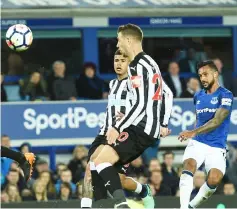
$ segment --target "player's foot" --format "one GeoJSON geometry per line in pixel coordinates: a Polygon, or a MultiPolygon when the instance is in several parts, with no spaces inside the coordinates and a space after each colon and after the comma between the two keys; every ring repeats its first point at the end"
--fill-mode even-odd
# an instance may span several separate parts
{"type": "Polygon", "coordinates": [[[143,186],[145,186],[147,190],[147,194],[146,197],[142,198],[143,204],[144,204],[144,208],[151,208],[153,209],[155,206],[154,198],[153,198],[151,190],[149,185],[147,184],[145,185],[143,186]]]}
{"type": "Polygon", "coordinates": [[[115,204],[115,207],[113,208],[131,208],[129,207],[127,202],[121,202],[123,203],[115,204]]]}
{"type": "Polygon", "coordinates": [[[33,165],[35,161],[35,155],[32,153],[25,153],[24,155],[26,160],[25,161],[24,163],[20,164],[20,166],[24,174],[24,178],[26,182],[30,179],[33,172],[33,165]]]}

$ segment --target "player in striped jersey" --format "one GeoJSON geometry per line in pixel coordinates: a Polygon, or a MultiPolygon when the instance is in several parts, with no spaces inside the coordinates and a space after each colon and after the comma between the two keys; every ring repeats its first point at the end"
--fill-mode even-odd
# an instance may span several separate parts
{"type": "MultiPolygon", "coordinates": [[[[81,203],[81,208],[87,208],[92,206],[92,195],[96,201],[107,198],[107,190],[104,185],[104,181],[100,181],[100,177],[95,169],[93,161],[98,155],[104,146],[107,143],[106,134],[109,128],[113,126],[116,122],[118,120],[129,110],[132,104],[130,98],[128,94],[127,83],[127,71],[129,62],[128,57],[122,55],[120,51],[117,50],[114,57],[114,69],[117,75],[117,79],[110,81],[110,90],[108,98],[108,104],[104,124],[100,131],[98,136],[95,139],[90,148],[88,158],[90,162],[88,164],[86,174],[84,179],[83,192],[83,197],[81,203]],[[90,175],[92,175],[92,182],[90,182],[91,179],[90,175]],[[92,186],[93,188],[93,196],[92,193],[92,186]]],[[[115,165],[116,170],[119,174],[122,185],[124,189],[138,193],[141,198],[142,198],[145,208],[154,208],[154,202],[150,189],[148,185],[143,185],[136,181],[132,178],[126,176],[128,165],[115,165]]]]}
{"type": "Polygon", "coordinates": [[[142,45],[143,33],[141,29],[135,25],[129,24],[124,26],[120,26],[118,30],[118,46],[122,53],[127,54],[130,60],[132,60],[129,66],[128,75],[128,85],[129,93],[132,99],[132,105],[129,111],[127,111],[122,119],[118,121],[109,128],[106,134],[109,145],[105,145],[99,155],[94,161],[96,170],[107,188],[114,198],[116,208],[128,208],[124,193],[117,173],[113,166],[115,164],[120,164],[122,165],[130,162],[135,159],[143,153],[145,149],[153,145],[159,136],[166,136],[171,132],[167,127],[172,108],[173,95],[163,80],[158,66],[154,60],[143,52],[142,45]],[[162,105],[164,105],[165,109],[162,116],[162,105]],[[163,88],[165,93],[164,95],[165,99],[163,99],[163,88]]]}

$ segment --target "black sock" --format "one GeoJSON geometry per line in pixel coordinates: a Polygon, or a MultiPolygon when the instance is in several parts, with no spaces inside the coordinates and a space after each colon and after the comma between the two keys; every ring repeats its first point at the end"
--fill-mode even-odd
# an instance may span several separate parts
{"type": "Polygon", "coordinates": [[[96,202],[97,201],[102,199],[106,199],[107,197],[107,190],[104,185],[104,181],[103,180],[96,170],[91,170],[92,185],[93,189],[93,196],[96,202]]]}
{"type": "Polygon", "coordinates": [[[146,186],[144,185],[142,185],[142,190],[140,194],[139,192],[139,194],[141,198],[145,198],[147,195],[148,191],[146,186]]]}
{"type": "Polygon", "coordinates": [[[22,164],[26,161],[25,157],[21,152],[15,151],[6,147],[2,146],[1,147],[1,157],[6,157],[14,160],[20,164],[22,164]]]}
{"type": "Polygon", "coordinates": [[[100,177],[101,176],[105,183],[104,183],[106,188],[107,188],[110,193],[114,198],[119,200],[119,202],[123,202],[124,200],[126,203],[126,200],[119,176],[116,170],[113,166],[108,166],[100,170],[100,167],[103,163],[96,167],[99,172],[100,177]]]}

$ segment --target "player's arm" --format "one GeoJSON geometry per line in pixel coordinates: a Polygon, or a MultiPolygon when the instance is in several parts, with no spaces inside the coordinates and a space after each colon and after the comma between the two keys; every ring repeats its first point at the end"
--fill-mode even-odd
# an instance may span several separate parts
{"type": "Polygon", "coordinates": [[[212,119],[202,126],[194,130],[195,135],[206,133],[210,132],[217,128],[221,125],[231,112],[233,101],[233,97],[232,93],[227,93],[223,94],[221,99],[221,103],[215,114],[214,118],[212,119]]]}
{"type": "Polygon", "coordinates": [[[126,128],[130,126],[134,121],[146,108],[147,101],[149,88],[149,79],[144,77],[143,73],[143,69],[144,67],[140,64],[139,63],[136,67],[136,74],[133,74],[130,79],[131,79],[132,84],[133,88],[132,87],[133,94],[136,98],[136,102],[133,105],[129,111],[127,111],[123,118],[119,121],[118,120],[114,126],[115,129],[120,133],[126,128]]]}
{"type": "Polygon", "coordinates": [[[162,103],[160,117],[160,125],[163,127],[167,127],[169,122],[169,120],[171,116],[173,104],[173,94],[169,87],[167,85],[163,80],[162,82],[162,103]]]}
{"type": "Polygon", "coordinates": [[[164,137],[168,136],[171,132],[172,131],[168,129],[168,125],[170,117],[171,117],[173,102],[173,94],[169,87],[166,84],[162,79],[162,102],[160,114],[160,137],[164,137]]]}
{"type": "Polygon", "coordinates": [[[180,133],[179,138],[181,141],[185,140],[189,138],[195,137],[197,135],[207,133],[212,131],[220,126],[228,116],[231,112],[233,101],[233,95],[230,93],[229,93],[222,96],[221,103],[220,107],[218,108],[213,119],[209,120],[206,124],[195,129],[190,131],[184,131],[180,133]]]}
{"type": "Polygon", "coordinates": [[[210,120],[205,124],[202,126],[198,128],[193,130],[193,131],[195,134],[196,135],[210,132],[212,131],[221,125],[228,115],[229,115],[230,111],[228,109],[222,108],[218,108],[216,112],[214,118],[210,120]]]}
{"type": "MultiPolygon", "coordinates": [[[[110,110],[109,112],[110,106],[111,101],[110,103],[110,101],[111,99],[108,95],[108,101],[106,111],[106,115],[104,121],[103,126],[105,126],[107,120],[108,125],[112,125],[115,116],[113,115],[112,114],[110,110]]],[[[109,95],[110,93],[112,88],[114,83],[115,83],[115,80],[111,80],[109,83],[109,95]]]]}

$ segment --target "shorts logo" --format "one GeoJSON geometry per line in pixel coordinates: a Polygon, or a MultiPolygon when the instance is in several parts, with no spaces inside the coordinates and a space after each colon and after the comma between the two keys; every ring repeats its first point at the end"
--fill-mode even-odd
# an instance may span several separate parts
{"type": "Polygon", "coordinates": [[[110,186],[110,179],[105,185],[105,187],[108,186],[110,186]]]}
{"type": "Polygon", "coordinates": [[[133,89],[134,88],[139,88],[141,85],[141,76],[132,76],[131,79],[133,89]]]}
{"type": "Polygon", "coordinates": [[[217,104],[218,102],[218,98],[217,97],[213,97],[211,101],[211,104],[217,104]]]}
{"type": "Polygon", "coordinates": [[[123,167],[122,168],[122,169],[125,174],[127,170],[123,167]]]}
{"type": "Polygon", "coordinates": [[[232,99],[228,98],[222,98],[221,103],[221,105],[230,106],[231,106],[232,102],[232,99]]]}
{"type": "Polygon", "coordinates": [[[120,142],[122,142],[126,140],[129,136],[130,135],[126,132],[123,132],[119,135],[118,140],[120,142]]]}
{"type": "Polygon", "coordinates": [[[200,100],[199,101],[198,99],[197,104],[200,104],[200,100]]]}

